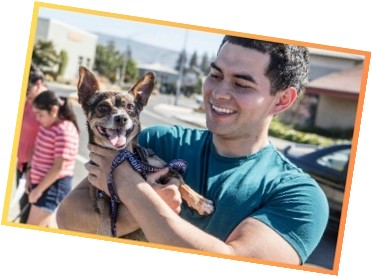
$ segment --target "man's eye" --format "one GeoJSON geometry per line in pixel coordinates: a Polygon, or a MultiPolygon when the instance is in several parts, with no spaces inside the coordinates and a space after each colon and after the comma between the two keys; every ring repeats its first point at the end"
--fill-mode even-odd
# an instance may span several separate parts
{"type": "Polygon", "coordinates": [[[235,83],[235,86],[242,89],[247,89],[252,88],[248,85],[239,83],[235,83]]]}
{"type": "Polygon", "coordinates": [[[216,74],[210,73],[211,78],[216,79],[216,80],[220,79],[220,76],[216,74]]]}

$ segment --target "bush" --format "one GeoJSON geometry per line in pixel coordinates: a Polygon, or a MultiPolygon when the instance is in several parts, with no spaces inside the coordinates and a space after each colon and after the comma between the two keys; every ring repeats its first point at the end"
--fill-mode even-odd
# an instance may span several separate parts
{"type": "Polygon", "coordinates": [[[276,117],[272,122],[269,129],[269,135],[275,137],[290,141],[297,143],[308,144],[320,146],[324,146],[331,145],[337,143],[349,141],[350,140],[337,139],[319,135],[317,134],[300,131],[294,129],[290,126],[284,124],[276,117]]]}

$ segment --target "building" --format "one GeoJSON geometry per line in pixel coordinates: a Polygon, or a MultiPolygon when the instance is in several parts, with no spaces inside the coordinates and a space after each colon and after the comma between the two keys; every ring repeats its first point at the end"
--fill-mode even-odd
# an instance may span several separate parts
{"type": "Polygon", "coordinates": [[[349,69],[327,75],[310,82],[306,89],[306,95],[310,98],[316,99],[316,103],[312,116],[314,116],[314,126],[325,129],[339,129],[343,130],[352,129],[354,126],[359,95],[361,87],[361,81],[363,68],[363,64],[360,64],[349,69]]]}
{"type": "Polygon", "coordinates": [[[59,21],[52,19],[39,17],[37,25],[34,44],[39,40],[52,41],[58,54],[62,50],[67,52],[68,59],[66,69],[62,78],[66,80],[75,80],[78,75],[78,67],[82,65],[92,69],[94,62],[98,37],[96,35],[59,21]]]}
{"type": "Polygon", "coordinates": [[[280,115],[281,120],[286,123],[294,125],[297,129],[317,128],[333,132],[352,133],[355,121],[361,83],[363,67],[363,56],[356,55],[332,51],[328,51],[317,49],[310,49],[310,73],[309,82],[302,96],[292,108],[280,115]]]}

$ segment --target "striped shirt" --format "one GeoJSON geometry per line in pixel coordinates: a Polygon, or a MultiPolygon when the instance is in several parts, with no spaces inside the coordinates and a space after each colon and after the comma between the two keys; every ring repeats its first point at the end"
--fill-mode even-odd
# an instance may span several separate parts
{"type": "Polygon", "coordinates": [[[76,157],[78,153],[79,139],[79,135],[77,129],[71,121],[65,120],[48,127],[40,126],[36,139],[34,151],[31,164],[31,183],[35,184],[39,184],[51,168],[53,165],[55,158],[60,157],[64,159],[63,167],[58,176],[58,179],[67,176],[72,176],[74,170],[76,157]]]}

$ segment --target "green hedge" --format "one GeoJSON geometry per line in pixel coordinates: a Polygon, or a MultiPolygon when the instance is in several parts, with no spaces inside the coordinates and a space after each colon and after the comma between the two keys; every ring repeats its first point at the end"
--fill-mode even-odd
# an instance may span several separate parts
{"type": "Polygon", "coordinates": [[[315,145],[324,146],[330,145],[341,142],[349,141],[350,140],[334,139],[330,138],[316,134],[295,130],[293,128],[282,123],[279,119],[275,118],[270,125],[269,134],[271,136],[298,143],[315,145]]]}

